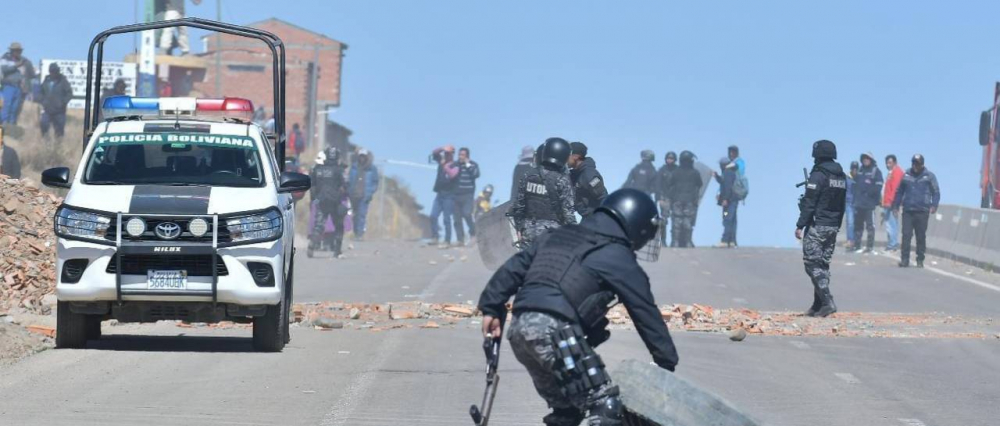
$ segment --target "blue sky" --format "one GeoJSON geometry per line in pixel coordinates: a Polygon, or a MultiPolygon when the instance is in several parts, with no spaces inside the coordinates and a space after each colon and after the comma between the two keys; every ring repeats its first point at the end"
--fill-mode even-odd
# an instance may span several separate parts
{"type": "MultiPolygon", "coordinates": [[[[941,183],[943,202],[978,206],[981,151],[976,141],[979,112],[990,106],[994,81],[1000,76],[1000,55],[995,55],[998,2],[862,1],[817,2],[519,1],[495,2],[449,1],[286,1],[277,9],[273,0],[228,0],[223,3],[223,20],[243,24],[276,16],[350,44],[344,64],[342,107],[330,117],[354,130],[354,141],[373,149],[378,157],[424,162],[431,148],[446,143],[470,147],[484,172],[480,184],[493,183],[501,195],[508,192],[510,173],[521,145],[537,145],[551,135],[585,142],[611,187],[618,188],[644,148],[655,150],[658,165],[666,151],[689,149],[712,166],[731,143],[739,145],[747,162],[752,194],[741,208],[739,240],[744,245],[792,246],[801,168],[811,165],[810,144],[821,137],[837,142],[844,165],[866,150],[881,158],[893,152],[907,165],[912,154],[922,152],[941,183]]],[[[17,20],[4,20],[3,38],[23,42],[28,58],[84,58],[91,37],[104,28],[134,21],[132,1],[20,1],[17,20]]],[[[390,165],[386,172],[402,177],[425,205],[431,204],[433,172],[390,165]]],[[[704,202],[694,237],[701,246],[719,241],[722,217],[714,203],[704,202]]],[[[215,18],[215,0],[206,0],[199,6],[188,6],[188,15],[215,18]]],[[[125,37],[111,51],[111,60],[131,49],[132,39],[125,37]]]]}

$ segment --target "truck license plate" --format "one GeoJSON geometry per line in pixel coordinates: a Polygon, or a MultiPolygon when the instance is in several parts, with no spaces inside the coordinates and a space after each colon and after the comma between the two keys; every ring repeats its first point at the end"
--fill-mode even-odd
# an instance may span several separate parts
{"type": "Polygon", "coordinates": [[[159,270],[147,270],[147,290],[154,290],[177,291],[183,291],[187,289],[187,271],[183,270],[178,271],[176,270],[167,271],[159,270]]]}

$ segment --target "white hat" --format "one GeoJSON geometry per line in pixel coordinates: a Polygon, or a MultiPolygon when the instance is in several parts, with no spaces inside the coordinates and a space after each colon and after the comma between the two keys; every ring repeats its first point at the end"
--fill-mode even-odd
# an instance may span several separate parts
{"type": "Polygon", "coordinates": [[[320,151],[317,155],[314,162],[317,165],[323,165],[325,162],[326,158],[326,154],[322,151],[320,151]]]}

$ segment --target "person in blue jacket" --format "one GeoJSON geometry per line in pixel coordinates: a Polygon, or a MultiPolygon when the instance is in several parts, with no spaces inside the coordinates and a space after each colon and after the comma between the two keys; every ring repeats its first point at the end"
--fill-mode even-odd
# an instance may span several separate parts
{"type": "Polygon", "coordinates": [[[379,176],[377,168],[373,164],[372,154],[367,149],[360,149],[350,169],[348,183],[348,194],[353,212],[352,220],[354,229],[354,240],[362,240],[366,229],[366,218],[369,205],[379,185],[379,176]]]}
{"type": "Polygon", "coordinates": [[[911,167],[904,176],[897,191],[892,207],[894,211],[903,210],[902,219],[902,238],[900,267],[909,267],[911,240],[916,235],[916,266],[922,269],[926,244],[926,232],[930,215],[936,213],[940,199],[940,189],[935,174],[926,169],[924,157],[920,154],[915,154],[911,161],[911,167]]]}

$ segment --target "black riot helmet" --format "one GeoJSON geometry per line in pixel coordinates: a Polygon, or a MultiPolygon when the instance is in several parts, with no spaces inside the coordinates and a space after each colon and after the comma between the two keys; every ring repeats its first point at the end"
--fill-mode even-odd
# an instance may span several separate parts
{"type": "Polygon", "coordinates": [[[340,150],[333,146],[329,146],[325,149],[326,161],[330,161],[330,164],[335,164],[339,163],[340,155],[340,150]]]}
{"type": "Polygon", "coordinates": [[[679,157],[679,163],[683,166],[688,167],[692,167],[694,163],[694,159],[697,157],[691,152],[686,150],[682,151],[679,157]]]}
{"type": "Polygon", "coordinates": [[[812,157],[816,159],[826,158],[831,159],[837,159],[837,154],[836,145],[832,142],[828,140],[819,140],[813,144],[812,153],[812,157]]]}
{"type": "Polygon", "coordinates": [[[633,250],[637,251],[645,247],[642,260],[653,261],[657,260],[659,253],[659,244],[660,240],[657,235],[661,227],[661,222],[656,204],[648,193],[632,188],[623,188],[608,195],[597,210],[606,212],[614,218],[624,230],[633,250]]]}
{"type": "Polygon", "coordinates": [[[565,167],[572,150],[570,145],[565,139],[554,137],[546,140],[541,149],[540,164],[554,166],[558,168],[565,167]]]}
{"type": "Polygon", "coordinates": [[[677,161],[677,156],[675,152],[671,151],[667,152],[664,159],[665,161],[672,158],[676,161],[677,161]]]}
{"type": "Polygon", "coordinates": [[[640,154],[641,159],[642,161],[646,161],[653,162],[655,159],[655,153],[651,150],[642,150],[640,154]]]}

